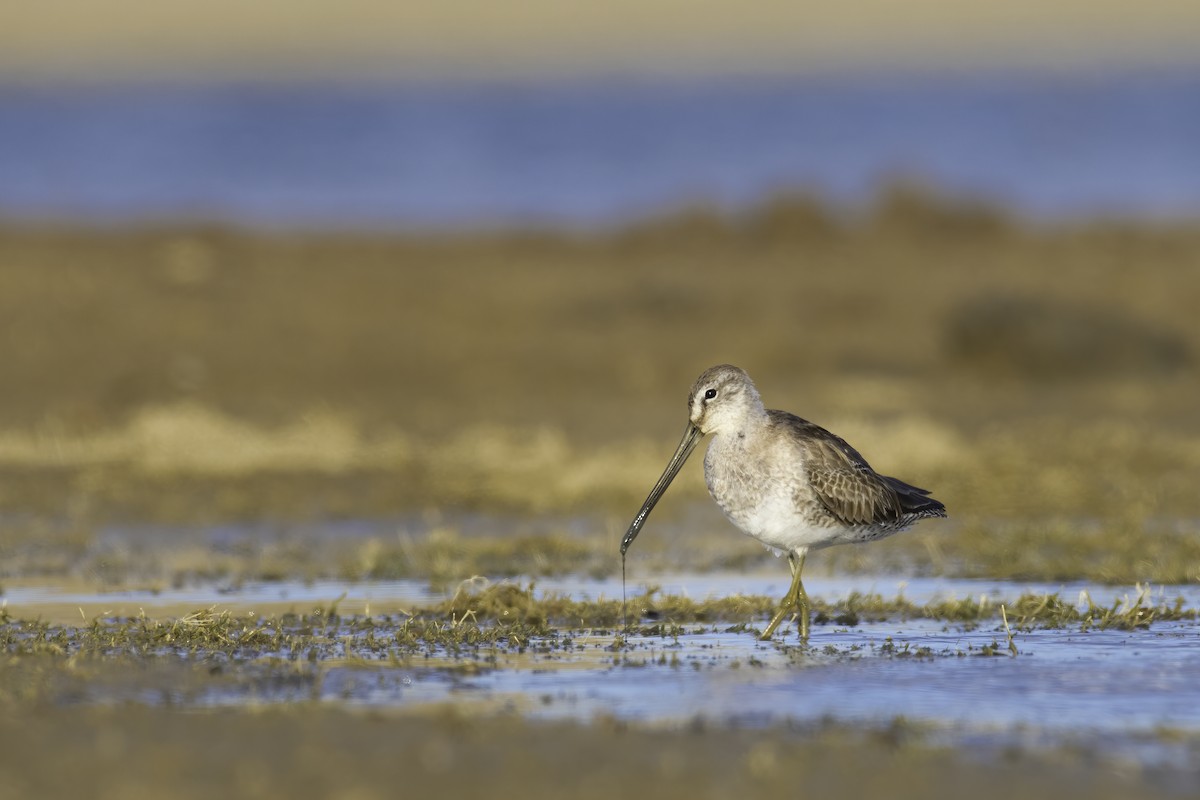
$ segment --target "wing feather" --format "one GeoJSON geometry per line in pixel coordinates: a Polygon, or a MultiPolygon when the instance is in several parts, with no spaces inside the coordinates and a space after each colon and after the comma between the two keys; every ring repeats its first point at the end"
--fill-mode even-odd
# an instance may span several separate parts
{"type": "MultiPolygon", "coordinates": [[[[808,481],[819,502],[839,521],[847,525],[883,524],[900,521],[906,513],[905,503],[891,480],[875,472],[861,455],[844,440],[820,426],[786,412],[771,411],[777,422],[793,429],[796,441],[804,450],[808,481]]],[[[899,481],[894,482],[903,486],[908,486],[899,481]]]]}

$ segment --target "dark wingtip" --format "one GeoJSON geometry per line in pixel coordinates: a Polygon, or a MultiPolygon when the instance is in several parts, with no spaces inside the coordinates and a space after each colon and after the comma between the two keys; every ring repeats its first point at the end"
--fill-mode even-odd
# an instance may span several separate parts
{"type": "Polygon", "coordinates": [[[930,490],[914,486],[894,477],[886,476],[881,476],[885,482],[889,484],[897,494],[903,513],[916,514],[924,518],[935,517],[947,517],[946,507],[942,502],[930,496],[930,490]]]}

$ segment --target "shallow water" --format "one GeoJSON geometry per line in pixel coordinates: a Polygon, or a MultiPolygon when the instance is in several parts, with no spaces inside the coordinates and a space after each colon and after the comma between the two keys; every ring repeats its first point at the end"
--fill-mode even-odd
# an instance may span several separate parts
{"type": "MultiPolygon", "coordinates": [[[[438,601],[452,596],[459,590],[477,591],[494,583],[485,579],[473,579],[445,589],[433,589],[427,582],[410,580],[348,582],[331,580],[255,582],[165,589],[101,590],[50,584],[7,583],[0,600],[15,616],[30,608],[70,607],[73,619],[82,607],[84,616],[123,615],[125,609],[165,609],[179,606],[237,608],[265,605],[303,611],[336,603],[342,613],[352,614],[438,601]]],[[[804,576],[809,596],[835,602],[855,592],[878,594],[889,599],[900,596],[919,604],[941,599],[987,598],[992,601],[1012,600],[1023,594],[1056,594],[1085,606],[1087,597],[1104,606],[1123,599],[1136,600],[1140,590],[1134,586],[1097,586],[1079,582],[1009,582],[991,579],[911,578],[900,576],[804,576]]],[[[678,595],[698,599],[745,595],[783,596],[789,582],[786,569],[747,573],[666,574],[630,579],[625,591],[630,598],[652,589],[663,595],[678,595]]],[[[558,578],[516,579],[500,581],[524,586],[532,582],[537,595],[562,594],[586,600],[621,598],[622,588],[619,578],[600,579],[574,576],[558,578]]],[[[1148,586],[1147,602],[1183,600],[1188,607],[1200,606],[1200,585],[1148,586]]]]}
{"type": "Polygon", "coordinates": [[[1035,631],[1016,635],[1019,656],[982,656],[980,651],[1004,637],[990,626],[970,632],[930,621],[866,624],[850,629],[818,629],[812,640],[815,653],[758,641],[751,635],[712,632],[681,637],[679,642],[636,638],[629,643],[637,649],[618,664],[600,663],[591,668],[547,669],[548,665],[498,670],[455,680],[451,692],[532,693],[553,698],[534,714],[545,716],[604,714],[645,721],[684,721],[699,715],[715,721],[762,723],[779,720],[881,722],[897,717],[980,730],[1025,726],[1063,734],[1085,731],[1112,733],[1152,732],[1164,727],[1200,731],[1200,665],[1194,663],[1200,636],[1194,625],[1164,625],[1151,632],[1035,631]]]}
{"type": "Polygon", "coordinates": [[[833,722],[884,728],[899,719],[921,726],[933,741],[995,754],[1009,748],[1071,747],[1141,765],[1200,770],[1200,631],[1194,623],[1156,625],[1149,631],[1036,630],[1015,635],[1019,655],[1011,658],[1004,649],[1004,633],[991,624],[972,631],[927,620],[862,624],[852,629],[816,627],[810,650],[800,650],[788,636],[783,643],[760,643],[753,635],[708,629],[673,640],[632,637],[631,652],[613,653],[610,640],[579,642],[585,649],[577,656],[501,658],[495,668],[467,675],[424,668],[388,669],[334,666],[323,674],[312,695],[323,701],[385,707],[446,703],[465,704],[545,719],[614,718],[654,725],[711,724],[759,727],[779,723],[814,727],[833,722]],[[999,644],[1004,656],[983,656],[984,649],[999,644]]]}
{"type": "MultiPolygon", "coordinates": [[[[928,729],[935,740],[987,749],[1065,745],[1134,761],[1200,770],[1200,624],[1160,622],[1135,631],[1065,629],[1014,631],[1018,656],[1009,656],[1002,623],[991,619],[976,627],[921,619],[889,620],[852,626],[815,625],[809,647],[800,647],[790,624],[770,643],[759,642],[751,632],[722,625],[686,625],[681,636],[631,636],[621,646],[613,633],[564,632],[571,643],[478,651],[468,655],[418,654],[381,661],[378,651],[356,653],[351,633],[333,635],[342,655],[283,668],[270,655],[228,665],[229,682],[201,683],[185,691],[172,679],[160,687],[101,681],[75,697],[76,702],[133,702],[207,707],[304,701],[413,710],[447,703],[484,712],[507,711],[544,719],[610,717],[647,724],[675,726],[701,719],[716,724],[762,726],[778,722],[816,726],[830,721],[877,726],[902,718],[928,729]]],[[[415,581],[377,583],[291,582],[147,592],[66,591],[50,586],[9,587],[3,600],[14,616],[28,618],[70,605],[74,614],[137,604],[151,615],[189,606],[308,610],[337,603],[342,615],[436,600],[447,595],[415,581]]],[[[812,577],[807,583],[811,596],[832,601],[858,591],[917,601],[985,596],[997,602],[1030,593],[1056,592],[1069,602],[1109,604],[1138,597],[1138,588],[1009,583],[991,580],[910,579],[894,576],[812,577]]],[[[630,583],[631,597],[653,587],[664,593],[711,597],[734,594],[779,594],[784,590],[784,576],[773,573],[660,576],[630,583]]],[[[620,596],[619,580],[562,579],[538,581],[535,591],[601,599],[620,596]]],[[[1200,586],[1153,587],[1146,600],[1200,606],[1200,586]]],[[[382,636],[394,618],[378,617],[382,636]]]]}

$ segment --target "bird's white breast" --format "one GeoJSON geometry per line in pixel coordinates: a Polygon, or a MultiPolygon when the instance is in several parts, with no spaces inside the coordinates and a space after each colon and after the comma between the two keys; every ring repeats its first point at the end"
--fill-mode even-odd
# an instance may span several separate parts
{"type": "Polygon", "coordinates": [[[799,448],[789,447],[786,440],[725,434],[714,437],[705,455],[705,476],[710,494],[735,526],[769,547],[782,551],[816,547],[834,543],[830,537],[836,533],[821,523],[817,501],[809,487],[803,458],[799,448]]]}

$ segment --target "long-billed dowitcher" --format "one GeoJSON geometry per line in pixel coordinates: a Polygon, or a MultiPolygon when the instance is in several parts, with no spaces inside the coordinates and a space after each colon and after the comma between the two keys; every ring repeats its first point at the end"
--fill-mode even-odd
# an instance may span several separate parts
{"type": "Polygon", "coordinates": [[[748,374],[736,366],[720,365],[706,370],[695,382],[688,397],[689,421],[679,446],[625,534],[620,548],[622,557],[640,531],[646,519],[699,441],[707,434],[714,434],[704,460],[705,478],[710,494],[735,526],[777,552],[787,553],[793,578],[788,591],[761,638],[768,639],[790,612],[799,613],[801,639],[807,639],[809,631],[809,603],[800,577],[808,551],[840,544],[869,542],[901,531],[923,518],[946,517],[945,505],[929,496],[930,492],[876,472],[848,442],[819,426],[787,412],[765,409],[758,391],[748,374]]]}

